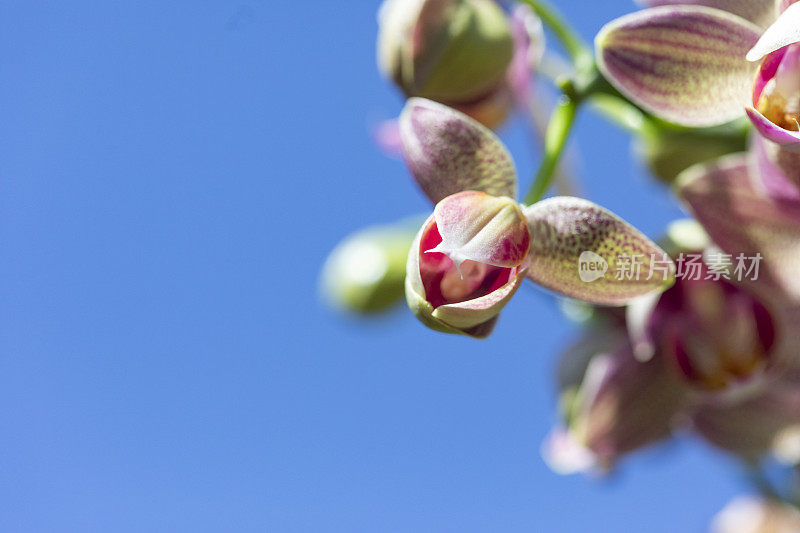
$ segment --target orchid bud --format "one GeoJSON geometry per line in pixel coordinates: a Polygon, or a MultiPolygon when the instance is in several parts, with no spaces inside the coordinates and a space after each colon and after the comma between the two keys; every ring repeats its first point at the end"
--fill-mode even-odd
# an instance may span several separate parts
{"type": "Polygon", "coordinates": [[[518,288],[525,275],[525,265],[530,245],[530,235],[525,218],[518,204],[508,197],[497,197],[478,191],[466,191],[449,196],[438,203],[433,214],[420,229],[408,255],[406,279],[406,298],[411,309],[423,323],[435,330],[452,333],[460,333],[480,338],[490,333],[498,314],[518,288]]]}
{"type": "Polygon", "coordinates": [[[452,105],[468,104],[483,98],[502,84],[513,53],[513,44],[507,16],[493,0],[386,0],[379,11],[378,66],[386,77],[392,79],[407,96],[420,96],[452,105]]]}
{"type": "Polygon", "coordinates": [[[348,237],[335,248],[328,258],[323,269],[321,284],[324,296],[331,305],[343,311],[367,315],[385,311],[401,301],[404,293],[405,265],[408,250],[414,237],[412,226],[402,223],[397,225],[377,226],[362,230],[348,237]]]}

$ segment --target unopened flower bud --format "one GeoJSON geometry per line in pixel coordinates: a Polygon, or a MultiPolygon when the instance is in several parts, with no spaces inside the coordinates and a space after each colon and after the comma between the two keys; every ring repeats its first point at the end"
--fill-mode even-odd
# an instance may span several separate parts
{"type": "Polygon", "coordinates": [[[393,80],[407,96],[420,96],[452,105],[473,103],[487,96],[502,84],[513,53],[513,44],[507,16],[493,0],[385,0],[379,14],[378,63],[384,75],[393,80]]]}
{"type": "Polygon", "coordinates": [[[401,301],[404,293],[405,265],[409,247],[414,237],[413,226],[401,223],[396,225],[378,226],[368,228],[351,235],[339,244],[330,255],[325,264],[322,276],[322,291],[328,302],[335,307],[345,311],[361,314],[373,314],[390,308],[401,301]]]}
{"type": "Polygon", "coordinates": [[[518,288],[524,276],[524,266],[530,246],[530,236],[525,218],[517,202],[506,197],[495,197],[482,192],[466,191],[448,197],[438,203],[433,215],[424,223],[408,255],[406,282],[406,296],[410,308],[421,321],[433,329],[483,338],[490,333],[498,314],[518,288]]]}

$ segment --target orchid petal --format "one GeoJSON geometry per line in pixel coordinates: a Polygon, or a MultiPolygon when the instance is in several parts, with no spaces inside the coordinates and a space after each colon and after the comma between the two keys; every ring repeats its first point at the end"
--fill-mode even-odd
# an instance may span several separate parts
{"type": "MultiPolygon", "coordinates": [[[[668,437],[672,432],[676,416],[685,405],[687,389],[679,383],[665,365],[665,360],[658,357],[644,363],[635,358],[624,332],[617,332],[617,345],[609,349],[607,337],[601,337],[597,346],[598,350],[588,363],[578,389],[562,391],[562,402],[567,401],[565,408],[570,431],[590,451],[601,466],[610,467],[623,455],[668,437]]],[[[573,352],[566,352],[565,357],[570,358],[573,352]]],[[[579,351],[578,357],[584,357],[579,351]]]]}
{"type": "Polygon", "coordinates": [[[711,401],[700,405],[690,418],[693,429],[710,442],[718,447],[746,458],[754,459],[771,450],[777,434],[783,429],[800,423],[800,390],[795,383],[791,384],[778,382],[764,388],[760,394],[744,398],[736,403],[711,401]]]}
{"type": "Polygon", "coordinates": [[[590,472],[599,469],[595,455],[585,446],[566,428],[558,426],[550,431],[541,447],[541,455],[548,467],[555,473],[561,475],[567,475],[590,472]]]}
{"type": "Polygon", "coordinates": [[[527,256],[530,244],[530,237],[524,216],[517,202],[507,197],[494,197],[481,192],[467,191],[446,198],[437,204],[434,215],[442,241],[438,246],[430,251],[447,254],[458,266],[465,260],[469,260],[501,267],[513,267],[521,265],[527,256]]]}
{"type": "Polygon", "coordinates": [[[406,161],[412,174],[421,188],[432,202],[436,203],[449,195],[466,190],[482,191],[495,196],[515,197],[517,189],[516,173],[512,158],[502,143],[493,132],[465,114],[433,101],[419,98],[410,98],[407,103],[400,118],[400,134],[406,161]]]}
{"type": "Polygon", "coordinates": [[[775,0],[775,11],[776,15],[783,13],[789,7],[793,4],[799,0],[775,0]]]}
{"type": "Polygon", "coordinates": [[[521,270],[506,284],[485,296],[458,303],[441,305],[433,311],[432,316],[452,327],[461,330],[467,330],[478,326],[491,318],[496,318],[502,309],[516,292],[525,277],[525,271],[521,270]]]}
{"type": "Polygon", "coordinates": [[[774,23],[764,32],[759,40],[747,54],[746,59],[751,62],[759,60],[768,54],[786,46],[800,41],[800,4],[795,3],[789,6],[785,9],[774,23]]]}
{"type": "MultiPolygon", "coordinates": [[[[755,134],[751,143],[751,152],[753,156],[751,160],[751,176],[755,182],[755,186],[762,188],[766,194],[772,198],[781,198],[800,202],[800,166],[794,166],[795,171],[790,173],[784,172],[779,163],[789,155],[781,153],[779,146],[755,134]],[[794,181],[790,180],[790,175],[794,177],[794,181]]],[[[792,162],[797,164],[800,157],[791,157],[792,162]]]]}
{"type": "Polygon", "coordinates": [[[710,126],[725,123],[742,115],[744,105],[749,99],[755,67],[744,60],[746,53],[758,39],[760,31],[755,25],[735,15],[715,9],[698,6],[665,6],[648,9],[619,18],[604,27],[596,37],[598,64],[601,71],[618,90],[645,109],[669,121],[688,126],[710,126]]]}
{"type": "Polygon", "coordinates": [[[623,305],[634,298],[669,286],[674,280],[675,267],[668,255],[643,234],[609,211],[585,200],[568,197],[557,197],[542,201],[525,209],[532,238],[529,277],[538,284],[567,296],[602,305],[623,305]],[[633,268],[639,268],[638,275],[617,276],[624,268],[626,262],[633,268]],[[597,264],[604,272],[581,272],[581,268],[589,263],[597,264]]]}
{"type": "Polygon", "coordinates": [[[755,187],[748,171],[749,167],[746,155],[741,154],[724,158],[712,164],[692,167],[681,175],[676,183],[678,193],[718,246],[736,259],[739,254],[746,258],[761,256],[759,276],[764,277],[769,285],[784,292],[786,297],[796,301],[800,301],[800,278],[797,274],[797,266],[800,262],[800,205],[794,200],[767,197],[755,187]]]}
{"type": "Polygon", "coordinates": [[[509,86],[518,105],[527,106],[532,86],[532,76],[541,62],[545,51],[545,35],[542,21],[528,5],[520,4],[514,10],[510,20],[512,36],[514,41],[514,55],[507,76],[509,86]]]}
{"type": "Polygon", "coordinates": [[[669,5],[696,5],[714,8],[732,13],[752,22],[761,27],[766,27],[775,20],[776,15],[775,0],[640,0],[639,3],[650,7],[669,5]]]}
{"type": "Polygon", "coordinates": [[[787,149],[793,151],[800,152],[800,132],[788,130],[775,124],[768,119],[760,112],[751,106],[745,108],[749,118],[758,132],[767,139],[783,146],[787,149]]]}
{"type": "Polygon", "coordinates": [[[741,496],[733,500],[721,511],[714,518],[711,528],[712,533],[772,533],[800,531],[800,510],[792,506],[771,498],[751,496],[741,496]]]}

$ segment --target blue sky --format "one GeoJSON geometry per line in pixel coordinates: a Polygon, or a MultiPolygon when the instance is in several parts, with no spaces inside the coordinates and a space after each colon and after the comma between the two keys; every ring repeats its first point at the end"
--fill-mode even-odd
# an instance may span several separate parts
{"type": "MultiPolygon", "coordinates": [[[[335,315],[319,304],[316,284],[321,261],[340,238],[365,224],[387,222],[430,209],[399,162],[384,157],[371,144],[370,127],[400,111],[401,99],[377,74],[374,57],[376,2],[162,1],[125,2],[24,0],[0,4],[0,404],[0,522],[4,531],[554,531],[704,531],[711,515],[744,487],[732,461],[691,440],[632,457],[608,480],[556,476],[541,462],[539,446],[554,419],[553,369],[557,352],[576,332],[561,316],[551,296],[528,285],[508,306],[493,337],[484,342],[435,334],[421,327],[404,309],[376,321],[356,322],[335,315]]],[[[661,187],[649,180],[630,154],[627,136],[586,113],[577,124],[586,194],[654,236],[680,211],[661,187]]],[[[635,8],[626,0],[599,2],[562,0],[560,5],[587,38],[613,17],[635,8]]],[[[503,130],[525,184],[538,158],[519,123],[503,130]]]]}

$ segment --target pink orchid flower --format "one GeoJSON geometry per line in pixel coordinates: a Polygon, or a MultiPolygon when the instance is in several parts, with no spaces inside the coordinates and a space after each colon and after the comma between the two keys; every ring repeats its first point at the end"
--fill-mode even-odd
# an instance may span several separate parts
{"type": "Polygon", "coordinates": [[[555,197],[527,206],[517,203],[517,179],[513,160],[505,147],[493,132],[465,114],[431,100],[413,98],[408,101],[400,119],[400,133],[406,162],[419,187],[435,205],[433,213],[422,226],[409,252],[406,279],[406,296],[410,307],[420,320],[433,329],[481,338],[490,333],[501,310],[526,278],[561,294],[603,305],[624,305],[633,298],[666,288],[674,279],[674,266],[665,252],[637,230],[612,213],[588,201],[570,197],[555,197]],[[611,275],[588,282],[581,280],[579,258],[585,251],[604,258],[613,273],[621,256],[653,257],[669,267],[664,272],[646,262],[639,278],[618,280],[611,275]]]}

